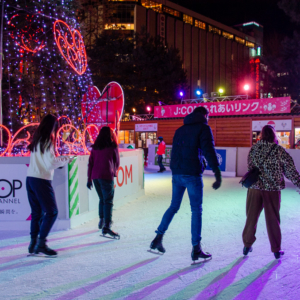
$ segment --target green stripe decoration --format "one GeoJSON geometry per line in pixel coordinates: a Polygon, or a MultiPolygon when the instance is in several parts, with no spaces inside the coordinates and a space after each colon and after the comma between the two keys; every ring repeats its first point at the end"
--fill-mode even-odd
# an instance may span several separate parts
{"type": "Polygon", "coordinates": [[[78,165],[77,158],[75,158],[72,162],[68,164],[68,171],[69,191],[69,217],[71,218],[75,215],[79,215],[79,198],[78,177],[78,165]]]}

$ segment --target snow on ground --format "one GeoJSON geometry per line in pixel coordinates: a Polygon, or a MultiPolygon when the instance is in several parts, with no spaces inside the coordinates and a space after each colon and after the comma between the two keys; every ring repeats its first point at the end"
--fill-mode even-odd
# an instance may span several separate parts
{"type": "Polygon", "coordinates": [[[116,203],[113,215],[115,224],[113,228],[121,234],[121,240],[112,240],[101,237],[97,228],[98,219],[71,230],[50,233],[48,245],[59,251],[58,258],[26,257],[29,238],[28,233],[0,231],[0,299],[142,299],[276,299],[300,299],[300,261],[299,256],[300,238],[299,203],[300,197],[290,183],[283,192],[281,214],[284,256],[280,261],[275,260],[270,250],[263,212],[258,224],[257,237],[253,252],[245,259],[242,255],[243,246],[241,236],[245,220],[245,208],[246,190],[240,187],[238,178],[224,178],[222,187],[216,191],[211,188],[213,177],[205,176],[202,243],[204,251],[212,252],[213,260],[191,267],[190,207],[186,193],[180,210],[174,218],[164,239],[164,245],[167,251],[163,256],[154,255],[146,251],[155,235],[154,231],[158,225],[164,212],[169,205],[171,196],[171,172],[161,174],[146,172],[145,177],[146,195],[137,199],[133,198],[127,204],[120,206],[116,203]]]}

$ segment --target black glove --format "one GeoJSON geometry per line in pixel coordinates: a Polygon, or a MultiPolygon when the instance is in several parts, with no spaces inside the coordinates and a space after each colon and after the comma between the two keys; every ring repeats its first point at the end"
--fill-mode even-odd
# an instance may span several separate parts
{"type": "Polygon", "coordinates": [[[214,185],[212,185],[213,189],[217,190],[216,189],[220,188],[222,180],[221,172],[219,168],[219,167],[215,170],[214,174],[215,174],[216,181],[212,184],[214,185]]]}
{"type": "Polygon", "coordinates": [[[93,185],[92,181],[88,181],[87,183],[87,187],[90,191],[92,189],[93,185]]]}

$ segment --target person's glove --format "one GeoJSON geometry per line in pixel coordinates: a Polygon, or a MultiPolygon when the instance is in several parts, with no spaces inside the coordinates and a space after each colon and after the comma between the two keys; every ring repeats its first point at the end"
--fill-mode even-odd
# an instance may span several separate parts
{"type": "Polygon", "coordinates": [[[92,181],[88,181],[87,183],[87,187],[90,191],[92,189],[93,185],[92,181]]]}
{"type": "Polygon", "coordinates": [[[213,186],[212,184],[213,189],[218,190],[216,189],[220,188],[222,180],[221,172],[219,168],[219,166],[214,173],[215,173],[215,176],[216,180],[213,184],[213,186]]]}
{"type": "Polygon", "coordinates": [[[165,159],[165,154],[162,154],[163,159],[165,159]]]}

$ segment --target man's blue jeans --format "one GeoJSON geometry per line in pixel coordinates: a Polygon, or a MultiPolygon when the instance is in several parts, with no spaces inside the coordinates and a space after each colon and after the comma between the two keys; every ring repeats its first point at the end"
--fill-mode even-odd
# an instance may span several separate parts
{"type": "Polygon", "coordinates": [[[167,209],[157,230],[156,233],[163,234],[166,232],[175,214],[179,210],[185,190],[187,189],[190,201],[192,216],[191,224],[192,244],[194,246],[198,244],[201,240],[202,216],[203,185],[202,176],[180,175],[172,175],[172,199],[170,207],[167,209]]]}

